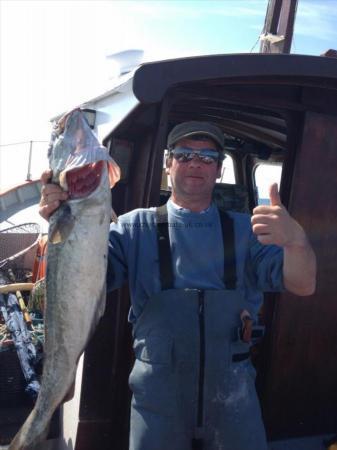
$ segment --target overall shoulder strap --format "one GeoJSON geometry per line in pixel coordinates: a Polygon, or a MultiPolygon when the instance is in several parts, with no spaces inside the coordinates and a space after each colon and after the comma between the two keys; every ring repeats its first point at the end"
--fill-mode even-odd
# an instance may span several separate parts
{"type": "Polygon", "coordinates": [[[168,228],[168,215],[167,206],[166,204],[156,208],[157,237],[158,246],[159,260],[160,277],[162,290],[165,290],[173,288],[173,282],[174,278],[173,275],[172,260],[168,228]]]}
{"type": "Polygon", "coordinates": [[[235,290],[237,282],[236,265],[235,239],[234,230],[234,226],[233,219],[223,210],[218,209],[219,213],[222,231],[223,238],[224,256],[224,281],[226,289],[235,290]]]}

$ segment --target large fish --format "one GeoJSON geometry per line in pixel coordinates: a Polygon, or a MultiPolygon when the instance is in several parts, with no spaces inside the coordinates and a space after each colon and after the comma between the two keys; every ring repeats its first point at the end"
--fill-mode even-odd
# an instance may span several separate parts
{"type": "Polygon", "coordinates": [[[120,176],[119,168],[109,156],[107,150],[101,146],[86,121],[84,114],[79,110],[75,110],[62,118],[53,134],[49,153],[50,167],[53,171],[53,182],[61,185],[69,194],[69,199],[61,205],[51,217],[49,229],[46,283],[45,334],[45,358],[40,392],[33,410],[9,446],[9,450],[34,449],[39,442],[45,438],[52,415],[63,400],[71,387],[75,377],[78,360],[104,311],[105,305],[105,283],[107,263],[108,238],[111,215],[110,187],[118,181],[120,176]]]}

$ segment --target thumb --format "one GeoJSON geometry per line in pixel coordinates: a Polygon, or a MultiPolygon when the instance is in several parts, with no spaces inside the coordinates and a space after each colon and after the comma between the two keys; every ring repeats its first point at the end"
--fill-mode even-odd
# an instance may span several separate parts
{"type": "Polygon", "coordinates": [[[53,172],[49,168],[42,173],[42,174],[40,179],[43,185],[51,182],[53,172]]]}
{"type": "Polygon", "coordinates": [[[270,202],[271,206],[280,206],[282,205],[280,197],[278,190],[278,186],[277,183],[275,183],[271,185],[269,189],[269,194],[270,202]]]}

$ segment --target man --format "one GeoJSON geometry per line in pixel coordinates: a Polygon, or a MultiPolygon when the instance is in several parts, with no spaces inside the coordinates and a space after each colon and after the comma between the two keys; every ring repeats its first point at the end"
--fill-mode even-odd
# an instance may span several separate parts
{"type": "MultiPolygon", "coordinates": [[[[284,288],[298,295],[311,295],[315,290],[316,260],[303,229],[287,212],[281,203],[276,184],[270,188],[271,205],[255,207],[251,220],[248,215],[230,212],[220,212],[212,202],[212,191],[222,165],[224,146],[224,135],[215,125],[204,122],[187,122],[176,126],[168,136],[168,154],[166,165],[172,184],[172,195],[166,206],[160,208],[138,209],[120,217],[118,223],[111,226],[109,250],[109,264],[107,278],[108,289],[119,288],[127,277],[130,285],[131,303],[129,319],[133,326],[135,362],[129,381],[133,393],[131,416],[130,450],[185,450],[189,449],[218,450],[266,450],[267,445],[254,383],[255,375],[249,357],[249,328],[261,303],[263,291],[278,291],[284,288]]],[[[58,187],[46,184],[43,189],[40,212],[46,219],[66,196],[58,187]]]]}

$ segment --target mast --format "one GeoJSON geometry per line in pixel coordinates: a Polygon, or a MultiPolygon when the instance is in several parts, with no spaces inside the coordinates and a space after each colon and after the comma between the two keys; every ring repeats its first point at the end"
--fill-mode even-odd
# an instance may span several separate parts
{"type": "Polygon", "coordinates": [[[290,53],[291,46],[298,0],[269,0],[266,15],[263,32],[260,37],[261,44],[260,45],[260,53],[290,53]]]}

